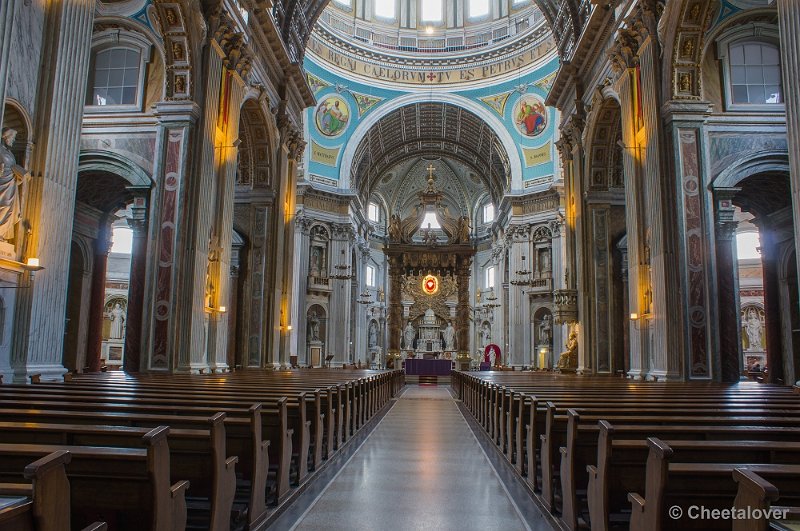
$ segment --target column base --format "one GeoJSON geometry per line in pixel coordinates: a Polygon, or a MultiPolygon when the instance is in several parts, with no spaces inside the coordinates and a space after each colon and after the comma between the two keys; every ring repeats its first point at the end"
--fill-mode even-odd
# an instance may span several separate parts
{"type": "Polygon", "coordinates": [[[667,382],[679,382],[684,380],[679,372],[672,371],[650,371],[646,376],[646,381],[667,382]]]}
{"type": "Polygon", "coordinates": [[[210,368],[207,364],[203,363],[191,363],[187,366],[184,366],[176,368],[175,373],[180,374],[200,374],[209,372],[210,368]]]}
{"type": "Polygon", "coordinates": [[[209,366],[210,371],[215,374],[220,373],[224,373],[231,372],[231,368],[225,363],[214,363],[209,366]]]}
{"type": "Polygon", "coordinates": [[[60,364],[49,364],[47,365],[32,365],[22,368],[15,368],[11,377],[12,383],[31,383],[31,377],[35,375],[39,375],[42,382],[59,382],[63,381],[64,375],[69,371],[60,364]]]}

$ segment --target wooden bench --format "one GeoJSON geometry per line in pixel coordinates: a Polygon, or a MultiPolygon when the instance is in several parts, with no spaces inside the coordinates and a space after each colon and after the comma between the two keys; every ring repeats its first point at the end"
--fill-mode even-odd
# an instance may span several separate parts
{"type": "MultiPolygon", "coordinates": [[[[660,531],[664,529],[675,529],[678,522],[680,529],[730,529],[731,523],[726,520],[709,518],[695,519],[689,517],[688,510],[690,506],[701,506],[707,509],[730,509],[734,506],[737,488],[733,473],[736,468],[745,468],[759,474],[780,473],[773,478],[780,481],[785,490],[782,496],[788,501],[800,502],[800,465],[795,464],[800,456],[797,450],[771,458],[781,464],[752,462],[751,456],[746,463],[693,462],[670,462],[674,454],[678,450],[680,459],[684,459],[684,453],[659,439],[652,437],[647,440],[649,450],[646,465],[645,497],[636,492],[629,493],[628,498],[631,503],[630,531],[660,531]],[[668,509],[673,506],[680,507],[683,512],[682,518],[669,518],[668,509]]],[[[769,446],[764,450],[769,454],[769,446]]],[[[779,443],[772,443],[771,448],[779,443]]],[[[706,457],[712,456],[710,451],[706,457]]]]}
{"type": "MultiPolygon", "coordinates": [[[[179,478],[191,482],[186,496],[201,497],[209,502],[210,518],[207,524],[212,531],[230,529],[231,512],[236,489],[235,467],[238,457],[226,457],[225,413],[220,413],[208,419],[209,430],[185,429],[171,429],[168,438],[170,457],[170,474],[173,481],[179,478]]],[[[79,446],[137,447],[144,436],[150,432],[149,428],[76,424],[53,424],[29,422],[21,423],[0,421],[0,443],[28,443],[79,446]]]]}
{"type": "Polygon", "coordinates": [[[142,439],[143,448],[119,448],[55,445],[0,443],[0,481],[12,483],[20,478],[26,464],[59,451],[69,452],[70,460],[64,463],[69,484],[69,503],[72,528],[81,528],[101,518],[115,529],[130,530],[177,531],[186,527],[186,509],[185,492],[189,486],[186,480],[170,485],[169,470],[169,451],[167,445],[168,427],[151,429],[142,439]]]}
{"type": "MultiPolygon", "coordinates": [[[[70,462],[72,456],[67,452],[62,450],[47,455],[26,466],[24,470],[24,477],[32,483],[0,483],[0,531],[63,531],[66,522],[70,522],[70,489],[64,466],[70,462]]],[[[108,528],[104,522],[93,522],[82,531],[104,531],[108,528]]]]}

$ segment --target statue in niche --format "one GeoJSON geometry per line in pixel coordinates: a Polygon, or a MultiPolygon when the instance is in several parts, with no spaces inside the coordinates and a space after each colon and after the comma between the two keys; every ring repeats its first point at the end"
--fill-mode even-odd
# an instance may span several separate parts
{"type": "Polygon", "coordinates": [[[452,325],[452,322],[448,322],[447,326],[442,333],[444,342],[444,346],[446,351],[450,351],[454,350],[455,344],[455,330],[452,325]]]}
{"type": "Polygon", "coordinates": [[[416,334],[416,330],[409,320],[403,332],[404,346],[405,350],[411,350],[415,347],[413,345],[416,334]]]}
{"type": "Polygon", "coordinates": [[[498,367],[502,365],[501,355],[500,351],[493,346],[489,347],[488,355],[489,359],[494,359],[494,366],[498,367]]]}
{"type": "Polygon", "coordinates": [[[761,320],[755,308],[751,307],[747,312],[745,319],[743,319],[743,325],[748,341],[748,351],[761,350],[762,335],[763,329],[761,320]]]}
{"type": "Polygon", "coordinates": [[[377,346],[377,327],[375,321],[372,321],[370,324],[368,334],[368,344],[369,348],[373,348],[377,346]]]}
{"type": "Polygon", "coordinates": [[[390,241],[397,242],[401,241],[402,234],[401,227],[401,220],[399,215],[393,214],[390,219],[388,231],[390,241]]]}
{"type": "Polygon", "coordinates": [[[122,339],[124,334],[125,310],[122,309],[121,304],[117,302],[111,312],[111,320],[110,339],[122,339]]]}
{"type": "Polygon", "coordinates": [[[319,325],[320,321],[317,316],[316,311],[312,310],[309,314],[308,320],[309,338],[310,341],[319,341],[319,325]]]}
{"type": "Polygon", "coordinates": [[[548,272],[552,269],[550,248],[546,248],[541,251],[541,257],[540,270],[544,272],[548,272]]]}
{"type": "Polygon", "coordinates": [[[485,349],[489,344],[491,340],[491,332],[490,327],[488,322],[484,322],[481,329],[480,333],[481,339],[481,346],[485,349]]]}
{"type": "Polygon", "coordinates": [[[21,166],[17,165],[15,157],[11,150],[16,139],[17,131],[11,128],[3,128],[0,140],[0,241],[7,241],[14,238],[14,231],[17,223],[21,220],[23,211],[22,196],[20,189],[30,175],[21,166]]]}
{"type": "Polygon", "coordinates": [[[550,314],[545,314],[542,319],[539,325],[539,345],[548,345],[551,343],[552,335],[552,323],[550,314]]]}
{"type": "Polygon", "coordinates": [[[312,246],[311,255],[309,274],[313,277],[319,277],[321,272],[322,252],[319,246],[312,246]]]}
{"type": "Polygon", "coordinates": [[[456,236],[455,243],[468,243],[470,239],[470,221],[468,216],[461,216],[458,221],[457,231],[456,236]]]}
{"type": "Polygon", "coordinates": [[[562,352],[557,363],[557,369],[573,369],[577,367],[578,341],[578,336],[577,331],[573,328],[569,335],[566,347],[566,351],[562,352]]]}

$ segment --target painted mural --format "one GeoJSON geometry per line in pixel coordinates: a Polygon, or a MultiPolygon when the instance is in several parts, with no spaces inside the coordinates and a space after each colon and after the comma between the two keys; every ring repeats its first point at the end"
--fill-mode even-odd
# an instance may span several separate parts
{"type": "Polygon", "coordinates": [[[542,134],[547,126],[547,113],[544,103],[536,96],[532,94],[526,94],[519,99],[514,108],[514,121],[519,131],[527,137],[536,137],[542,134]]]}
{"type": "MultiPolygon", "coordinates": [[[[545,107],[544,103],[558,67],[558,59],[554,56],[520,71],[516,77],[500,81],[473,81],[454,88],[452,84],[441,83],[437,95],[440,102],[443,93],[446,101],[452,94],[452,103],[479,115],[495,130],[506,135],[506,147],[511,157],[518,157],[521,174],[512,176],[516,188],[526,190],[549,186],[558,177],[554,144],[557,121],[556,109],[545,107]]],[[[307,145],[304,171],[306,180],[332,187],[341,187],[347,169],[342,167],[344,155],[351,143],[358,143],[362,137],[362,122],[375,120],[392,110],[397,99],[402,98],[410,103],[431,100],[431,92],[410,89],[400,86],[390,88],[364,82],[356,76],[346,76],[342,71],[334,72],[330,70],[330,65],[315,56],[312,50],[305,58],[304,64],[308,77],[313,83],[318,105],[306,111],[306,121],[310,140],[307,145]]]]}
{"type": "Polygon", "coordinates": [[[340,95],[331,95],[322,100],[317,107],[315,113],[315,120],[318,131],[327,137],[335,138],[339,136],[344,132],[347,127],[350,116],[350,111],[347,103],[340,95]]]}

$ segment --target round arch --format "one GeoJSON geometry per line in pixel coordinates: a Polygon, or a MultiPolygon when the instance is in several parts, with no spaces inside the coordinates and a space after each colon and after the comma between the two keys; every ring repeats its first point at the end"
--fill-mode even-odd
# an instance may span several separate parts
{"type": "Polygon", "coordinates": [[[112,151],[102,150],[82,150],[79,157],[78,174],[89,172],[105,172],[117,175],[128,181],[133,188],[151,188],[153,185],[153,181],[149,175],[138,165],[129,159],[118,154],[112,151]]]}
{"type": "Polygon", "coordinates": [[[418,103],[439,103],[455,105],[474,114],[485,122],[499,138],[504,149],[508,155],[511,172],[511,189],[522,189],[522,166],[517,146],[510,133],[495,114],[487,107],[482,105],[478,102],[460,95],[440,93],[410,93],[391,100],[381,106],[359,123],[348,142],[342,157],[339,180],[341,188],[351,189],[351,169],[356,150],[371,128],[382,118],[402,107],[418,103]]]}
{"type": "Polygon", "coordinates": [[[788,151],[764,151],[755,156],[749,154],[735,161],[719,174],[710,185],[711,190],[723,188],[732,188],[744,180],[754,175],[768,173],[783,173],[790,175],[788,151]]]}

